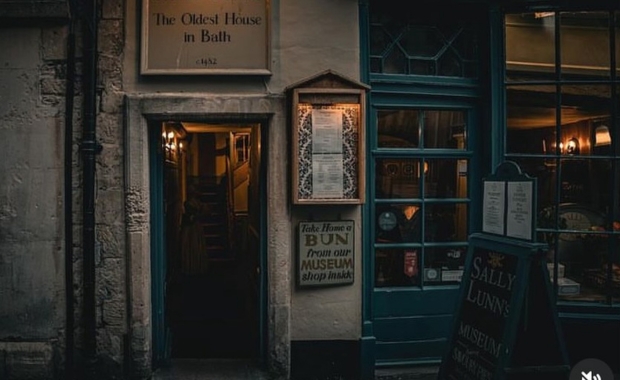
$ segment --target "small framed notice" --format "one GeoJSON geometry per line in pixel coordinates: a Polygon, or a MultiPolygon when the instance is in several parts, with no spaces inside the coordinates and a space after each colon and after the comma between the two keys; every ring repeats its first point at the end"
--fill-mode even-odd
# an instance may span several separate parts
{"type": "Polygon", "coordinates": [[[141,74],[174,75],[210,74],[251,75],[269,75],[269,17],[267,0],[243,0],[209,1],[185,0],[181,1],[161,0],[142,0],[141,74]]]}
{"type": "Polygon", "coordinates": [[[365,177],[364,172],[364,98],[365,88],[331,72],[328,72],[310,80],[312,87],[302,88],[300,84],[292,90],[292,119],[293,129],[292,160],[293,204],[359,204],[364,202],[365,177]],[[330,86],[327,88],[316,87],[316,79],[330,86]],[[337,84],[343,86],[338,89],[337,84]]]}

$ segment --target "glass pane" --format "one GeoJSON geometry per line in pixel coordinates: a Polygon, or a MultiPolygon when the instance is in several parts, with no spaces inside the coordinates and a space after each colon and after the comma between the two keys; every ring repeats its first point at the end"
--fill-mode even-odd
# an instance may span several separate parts
{"type": "Polygon", "coordinates": [[[375,255],[375,287],[397,286],[401,287],[408,286],[416,286],[420,284],[419,268],[420,250],[416,248],[414,249],[377,249],[375,255]]]}
{"type": "Polygon", "coordinates": [[[597,287],[595,278],[602,270],[608,254],[608,235],[603,233],[604,220],[603,215],[585,206],[569,204],[559,206],[560,227],[569,230],[575,230],[583,232],[559,233],[556,251],[558,263],[558,283],[559,289],[558,294],[564,298],[573,299],[599,301],[604,301],[605,288],[603,280],[597,287]]]}
{"type": "Polygon", "coordinates": [[[424,161],[425,187],[425,197],[430,198],[468,198],[467,180],[468,168],[468,160],[464,159],[432,159],[424,161]]]}
{"type": "Polygon", "coordinates": [[[601,76],[610,77],[609,26],[609,13],[605,12],[562,12],[560,22],[560,44],[562,77],[567,78],[601,76]]]}
{"type": "Polygon", "coordinates": [[[417,148],[419,145],[419,133],[420,111],[416,110],[380,110],[377,115],[378,123],[378,147],[385,148],[417,148]]]}
{"type": "Polygon", "coordinates": [[[371,72],[378,72],[382,71],[382,59],[380,58],[371,57],[370,62],[370,68],[371,72]]]}
{"type": "MultiPolygon", "coordinates": [[[[613,239],[613,244],[611,249],[610,260],[612,264],[610,268],[604,267],[603,269],[608,271],[608,279],[609,277],[611,291],[614,303],[620,303],[620,239],[617,234],[613,239]]],[[[620,232],[620,221],[615,221],[613,227],[616,233],[620,232]]]]}
{"type": "Polygon", "coordinates": [[[603,140],[602,129],[599,129],[599,147],[596,146],[596,131],[599,126],[609,126],[611,118],[611,87],[607,85],[562,85],[562,103],[560,149],[562,155],[582,156],[595,154],[602,155],[607,155],[611,154],[610,146],[603,140]]]}
{"type": "Polygon", "coordinates": [[[436,28],[424,26],[411,26],[403,35],[399,42],[409,56],[413,58],[431,58],[436,56],[444,46],[445,41],[444,41],[442,36],[436,28]]]}
{"type": "Polygon", "coordinates": [[[620,12],[616,12],[615,15],[616,22],[615,35],[615,39],[616,49],[615,47],[616,55],[616,75],[620,77],[620,12]]]}
{"type": "Polygon", "coordinates": [[[611,201],[610,197],[611,175],[611,162],[607,160],[571,160],[567,159],[561,161],[560,188],[560,203],[575,203],[588,208],[595,212],[603,214],[605,213],[611,201]]]}
{"type": "Polygon", "coordinates": [[[507,86],[507,149],[508,153],[551,154],[556,143],[553,135],[556,129],[556,101],[555,86],[530,86],[520,85],[518,86],[507,86]]]}
{"type": "Polygon", "coordinates": [[[408,62],[406,57],[399,47],[395,45],[390,51],[384,59],[384,73],[391,74],[406,74],[407,72],[408,62]]]}
{"type": "Polygon", "coordinates": [[[539,228],[546,228],[555,229],[555,220],[552,207],[557,203],[557,165],[558,159],[552,158],[547,159],[541,158],[516,158],[511,160],[515,161],[520,167],[522,171],[532,177],[537,178],[538,186],[537,202],[538,208],[536,211],[538,216],[537,219],[539,228]]]}
{"type": "Polygon", "coordinates": [[[376,229],[376,243],[421,243],[421,219],[420,204],[378,204],[376,207],[376,229]]]}
{"type": "Polygon", "coordinates": [[[370,29],[370,54],[374,56],[382,56],[391,42],[391,38],[383,28],[382,26],[377,25],[373,25],[370,29]]]}
{"type": "Polygon", "coordinates": [[[466,127],[466,112],[458,110],[428,110],[424,112],[424,123],[423,127],[424,143],[425,148],[459,149],[463,150],[467,148],[467,143],[466,138],[467,134],[466,127]]]}
{"type": "Polygon", "coordinates": [[[463,69],[461,59],[456,52],[449,49],[440,57],[438,64],[438,70],[439,76],[447,76],[456,77],[463,76],[463,69]]]}
{"type": "Polygon", "coordinates": [[[446,242],[467,241],[467,204],[427,204],[425,212],[425,242],[446,242]]]}
{"type": "Polygon", "coordinates": [[[430,59],[410,59],[409,62],[410,74],[421,75],[435,75],[436,72],[435,61],[430,59]]]}
{"type": "Polygon", "coordinates": [[[420,172],[421,161],[418,159],[390,159],[377,159],[375,168],[376,172],[376,198],[420,198],[420,172]]]}
{"type": "Polygon", "coordinates": [[[537,13],[507,14],[505,18],[506,50],[506,70],[507,80],[512,81],[554,79],[555,51],[555,17],[553,12],[535,12],[537,13]]]}
{"type": "Polygon", "coordinates": [[[425,261],[423,277],[425,285],[434,285],[455,284],[460,282],[463,272],[465,257],[466,257],[467,247],[464,246],[460,247],[445,247],[427,248],[425,251],[425,261]]]}
{"type": "Polygon", "coordinates": [[[459,35],[453,45],[460,56],[464,67],[464,76],[470,78],[476,78],[479,76],[478,69],[478,60],[479,50],[478,43],[473,30],[468,29],[464,29],[459,35]]]}

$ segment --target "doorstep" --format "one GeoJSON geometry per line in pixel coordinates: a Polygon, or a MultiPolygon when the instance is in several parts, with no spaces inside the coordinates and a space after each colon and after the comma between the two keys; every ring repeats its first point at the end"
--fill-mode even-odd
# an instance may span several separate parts
{"type": "Polygon", "coordinates": [[[439,366],[413,366],[409,367],[387,368],[375,369],[375,380],[436,380],[439,372],[439,366]]]}

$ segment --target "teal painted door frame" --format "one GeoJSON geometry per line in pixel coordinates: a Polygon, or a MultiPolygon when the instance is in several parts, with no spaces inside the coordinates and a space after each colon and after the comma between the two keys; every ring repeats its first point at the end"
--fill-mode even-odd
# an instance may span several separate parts
{"type": "MultiPolygon", "coordinates": [[[[164,193],[163,189],[164,173],[164,161],[161,146],[161,131],[159,122],[149,123],[148,134],[149,146],[150,212],[151,275],[151,296],[153,368],[157,368],[167,364],[170,360],[171,340],[165,315],[166,273],[166,236],[164,217],[164,193]]],[[[267,338],[267,305],[268,269],[267,254],[267,219],[265,207],[267,203],[266,166],[266,152],[268,152],[267,133],[267,120],[259,120],[255,122],[260,126],[260,137],[261,143],[259,171],[259,221],[260,246],[258,276],[259,293],[257,302],[259,303],[258,318],[258,337],[257,358],[261,366],[266,366],[267,350],[268,345],[267,338]]],[[[248,124],[247,120],[242,122],[248,124]]]]}
{"type": "Polygon", "coordinates": [[[165,314],[165,300],[166,254],[165,249],[166,245],[164,215],[164,199],[163,188],[164,166],[163,153],[161,149],[161,130],[156,126],[149,126],[148,130],[149,138],[150,210],[150,226],[151,262],[151,291],[153,367],[156,368],[166,364],[170,358],[169,339],[165,314]]]}

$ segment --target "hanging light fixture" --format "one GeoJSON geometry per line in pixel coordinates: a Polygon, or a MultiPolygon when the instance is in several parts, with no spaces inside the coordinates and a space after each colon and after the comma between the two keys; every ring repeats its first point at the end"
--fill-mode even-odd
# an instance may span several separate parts
{"type": "Polygon", "coordinates": [[[597,147],[602,146],[606,146],[611,145],[611,138],[610,134],[609,129],[606,125],[601,125],[595,128],[595,142],[594,146],[597,147]]]}

